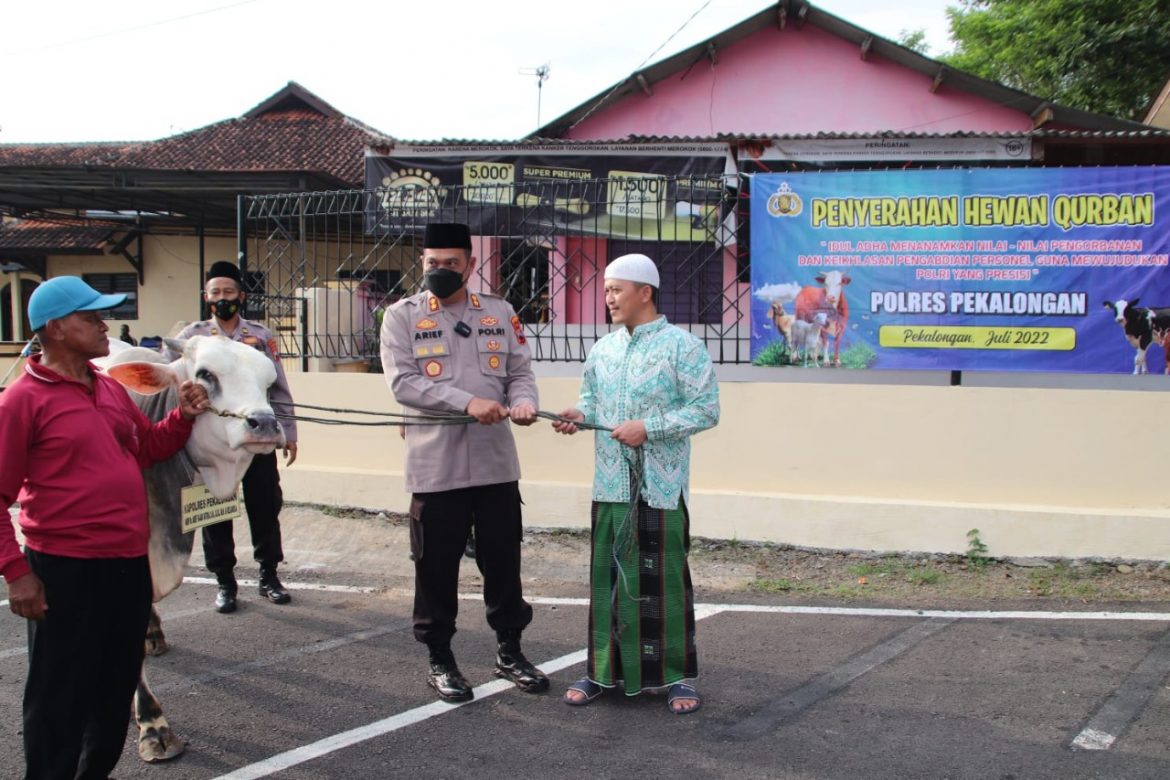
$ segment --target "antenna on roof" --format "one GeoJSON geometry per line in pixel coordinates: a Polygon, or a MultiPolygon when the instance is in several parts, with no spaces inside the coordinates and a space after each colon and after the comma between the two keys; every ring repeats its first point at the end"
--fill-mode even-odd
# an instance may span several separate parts
{"type": "Polygon", "coordinates": [[[537,76],[538,95],[537,112],[537,129],[540,125],[542,83],[549,78],[550,65],[547,63],[535,68],[521,68],[517,70],[520,75],[537,76]]]}

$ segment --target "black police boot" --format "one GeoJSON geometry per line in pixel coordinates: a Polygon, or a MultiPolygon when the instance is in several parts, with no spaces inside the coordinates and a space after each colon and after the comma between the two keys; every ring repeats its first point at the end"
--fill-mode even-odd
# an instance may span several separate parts
{"type": "Polygon", "coordinates": [[[281,583],[276,572],[276,566],[262,565],[260,571],[260,575],[258,591],[261,596],[276,604],[288,604],[291,600],[291,596],[281,583]]]}
{"type": "Polygon", "coordinates": [[[215,609],[218,613],[227,614],[236,611],[238,586],[233,573],[229,572],[225,574],[217,574],[218,590],[215,602],[215,609]]]}
{"type": "Polygon", "coordinates": [[[427,683],[443,701],[454,703],[469,701],[474,697],[473,690],[458,668],[453,653],[448,645],[429,646],[430,656],[429,662],[430,666],[427,683]]]}
{"type": "Polygon", "coordinates": [[[512,681],[520,690],[530,693],[540,693],[549,690],[549,681],[545,674],[528,661],[520,649],[520,631],[501,631],[496,633],[498,641],[497,658],[494,673],[496,677],[512,681]]]}

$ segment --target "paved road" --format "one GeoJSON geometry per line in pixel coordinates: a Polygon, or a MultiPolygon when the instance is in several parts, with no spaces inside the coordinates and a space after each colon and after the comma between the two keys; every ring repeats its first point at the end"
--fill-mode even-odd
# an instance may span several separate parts
{"type": "MultiPolygon", "coordinates": [[[[115,777],[175,780],[224,777],[337,778],[633,777],[840,778],[1154,779],[1170,777],[1170,695],[1170,614],[1006,615],[796,607],[722,602],[702,607],[699,631],[704,709],[694,716],[673,716],[661,696],[606,695],[586,708],[565,707],[559,693],[582,672],[585,607],[561,582],[551,598],[528,585],[537,615],[525,638],[526,651],[554,677],[552,693],[528,696],[491,677],[493,641],[474,593],[465,602],[455,649],[465,673],[478,688],[475,702],[456,707],[436,702],[423,683],[424,651],[410,636],[410,593],[406,575],[341,570],[324,546],[311,566],[288,576],[295,602],[283,608],[263,603],[246,587],[240,612],[224,617],[210,611],[215,589],[199,575],[162,604],[172,653],[149,662],[151,679],[176,730],[190,742],[188,753],[168,765],[148,766],[137,760],[131,740],[115,777]]],[[[4,609],[0,618],[0,778],[19,777],[19,705],[25,665],[23,624],[4,609]]],[[[333,532],[378,560],[378,552],[338,520],[333,532]]],[[[381,554],[401,552],[388,542],[381,554]]]]}

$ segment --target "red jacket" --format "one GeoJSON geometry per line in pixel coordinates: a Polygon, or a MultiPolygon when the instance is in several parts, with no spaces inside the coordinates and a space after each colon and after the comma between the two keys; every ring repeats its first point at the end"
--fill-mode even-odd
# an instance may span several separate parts
{"type": "MultiPolygon", "coordinates": [[[[89,366],[94,378],[92,393],[83,383],[60,375],[40,365],[39,355],[26,363],[25,374],[0,395],[0,508],[6,509],[17,499],[21,505],[19,520],[27,547],[42,553],[77,558],[132,558],[147,554],[149,535],[146,491],[141,469],[180,451],[193,428],[177,409],[153,426],[118,383],[89,366]]],[[[0,572],[9,583],[30,572],[8,518],[0,519],[0,572]]]]}

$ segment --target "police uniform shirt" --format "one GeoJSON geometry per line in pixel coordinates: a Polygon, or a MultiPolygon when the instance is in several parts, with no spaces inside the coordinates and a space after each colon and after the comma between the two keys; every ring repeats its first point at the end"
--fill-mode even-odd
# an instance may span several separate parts
{"type": "MultiPolygon", "coordinates": [[[[381,330],[381,355],[387,381],[397,402],[406,409],[429,413],[463,414],[474,397],[496,401],[509,407],[525,403],[538,407],[538,393],[522,325],[509,303],[494,295],[468,292],[464,302],[448,309],[429,290],[399,301],[387,310],[381,330]],[[471,329],[467,337],[455,332],[461,322],[471,329]]],[[[414,494],[517,481],[520,477],[519,462],[510,424],[506,421],[491,425],[472,423],[466,425],[406,426],[406,489],[414,494]]]]}
{"type": "MultiPolygon", "coordinates": [[[[240,317],[234,333],[229,334],[213,319],[192,323],[182,330],[175,338],[180,341],[195,336],[222,336],[258,349],[273,360],[277,377],[275,382],[269,389],[269,401],[277,414],[294,414],[293,402],[286,375],[280,359],[277,341],[263,325],[240,317]]],[[[297,439],[297,431],[295,419],[278,418],[288,443],[295,443],[297,439]]],[[[180,357],[168,349],[171,359],[180,357]]]]}

